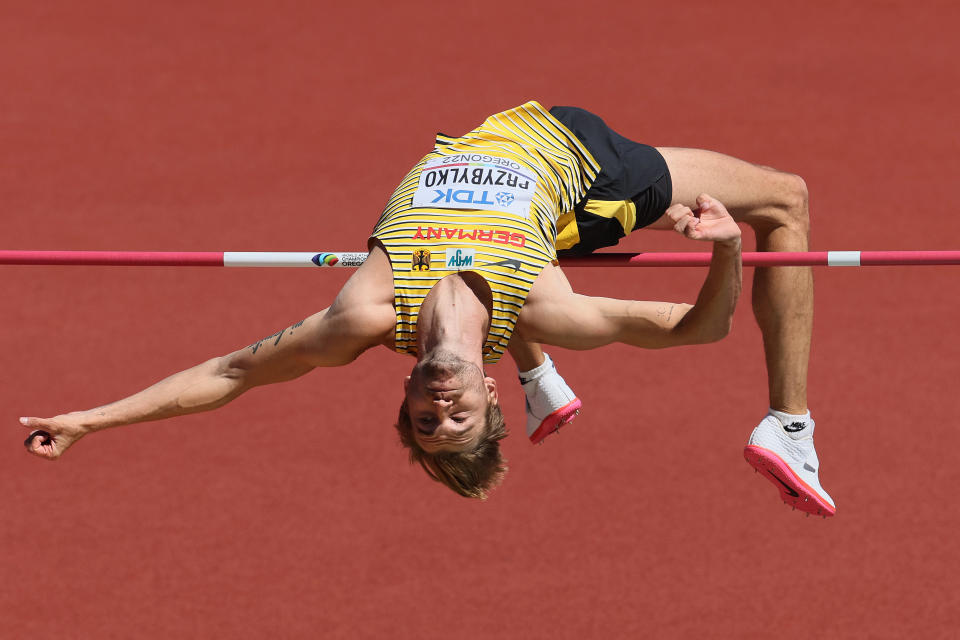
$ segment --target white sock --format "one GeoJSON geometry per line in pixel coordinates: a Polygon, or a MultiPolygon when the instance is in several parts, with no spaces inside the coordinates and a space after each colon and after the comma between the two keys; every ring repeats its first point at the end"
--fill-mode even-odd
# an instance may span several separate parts
{"type": "Polygon", "coordinates": [[[544,362],[535,368],[524,372],[519,372],[519,376],[521,384],[525,384],[539,378],[553,368],[553,364],[551,359],[548,354],[544,353],[544,362]]]}
{"type": "Polygon", "coordinates": [[[771,408],[768,413],[778,419],[789,436],[794,439],[798,439],[808,437],[812,437],[815,427],[815,423],[812,418],[809,410],[804,414],[791,414],[775,410],[771,408]]]}

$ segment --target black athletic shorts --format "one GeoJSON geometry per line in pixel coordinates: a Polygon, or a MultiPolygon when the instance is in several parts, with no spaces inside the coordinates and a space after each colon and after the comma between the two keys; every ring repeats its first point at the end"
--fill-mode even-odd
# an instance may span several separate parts
{"type": "Polygon", "coordinates": [[[563,215],[558,221],[557,253],[561,256],[576,256],[588,254],[599,248],[616,245],[626,234],[649,225],[661,217],[670,204],[672,197],[672,182],[665,160],[654,147],[633,142],[610,129],[600,117],[580,108],[558,106],[550,109],[550,114],[570,130],[583,144],[601,166],[601,171],[581,202],[576,205],[574,211],[563,215]]]}

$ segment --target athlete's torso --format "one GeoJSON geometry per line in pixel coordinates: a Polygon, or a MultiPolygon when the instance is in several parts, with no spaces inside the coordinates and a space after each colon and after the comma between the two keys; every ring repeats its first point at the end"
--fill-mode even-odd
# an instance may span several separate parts
{"type": "Polygon", "coordinates": [[[493,301],[491,324],[483,349],[484,362],[496,362],[508,345],[526,296],[543,267],[555,259],[556,219],[581,199],[600,168],[579,141],[535,101],[488,118],[480,127],[457,139],[439,135],[435,149],[416,165],[394,192],[372,234],[387,251],[393,271],[396,315],[395,350],[417,355],[417,317],[425,296],[439,279],[465,269],[480,274],[490,285],[493,301]]]}

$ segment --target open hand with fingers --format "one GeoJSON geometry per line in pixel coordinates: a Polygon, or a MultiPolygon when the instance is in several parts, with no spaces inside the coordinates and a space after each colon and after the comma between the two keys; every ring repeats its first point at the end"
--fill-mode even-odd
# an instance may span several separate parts
{"type": "Polygon", "coordinates": [[[675,204],[668,208],[666,213],[673,222],[675,230],[690,239],[726,243],[739,243],[741,232],[739,227],[722,203],[706,194],[702,194],[697,198],[698,210],[695,212],[685,205],[675,204]]]}
{"type": "Polygon", "coordinates": [[[53,460],[58,458],[73,444],[87,433],[87,429],[80,425],[69,415],[63,415],[53,418],[46,418],[26,417],[20,418],[20,423],[31,432],[24,443],[29,452],[42,458],[53,460]]]}

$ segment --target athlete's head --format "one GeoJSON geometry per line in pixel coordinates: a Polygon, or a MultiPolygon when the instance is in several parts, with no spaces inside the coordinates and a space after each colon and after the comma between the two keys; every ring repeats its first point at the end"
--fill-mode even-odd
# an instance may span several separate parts
{"type": "Polygon", "coordinates": [[[475,365],[450,352],[438,351],[418,362],[404,382],[405,397],[400,409],[396,427],[403,445],[409,449],[411,462],[418,462],[429,476],[466,497],[485,498],[488,491],[498,484],[507,468],[499,450],[499,442],[507,435],[503,417],[498,405],[496,383],[475,365]]]}

